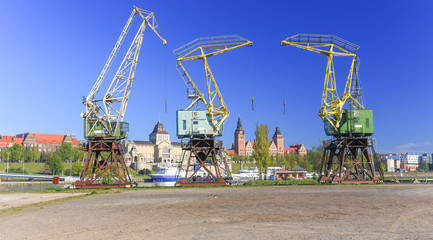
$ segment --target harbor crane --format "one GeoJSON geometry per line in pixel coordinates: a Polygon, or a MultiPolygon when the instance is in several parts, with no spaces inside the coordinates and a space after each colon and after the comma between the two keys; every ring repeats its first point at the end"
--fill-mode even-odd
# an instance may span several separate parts
{"type": "Polygon", "coordinates": [[[380,162],[375,157],[375,153],[373,144],[373,140],[369,137],[373,136],[374,131],[373,120],[373,113],[371,109],[366,109],[363,104],[360,84],[358,77],[358,73],[360,60],[356,53],[359,48],[357,45],[333,35],[303,34],[298,34],[281,41],[282,46],[287,45],[322,54],[327,57],[327,63],[320,108],[318,115],[324,122],[324,128],[326,135],[335,137],[325,148],[321,168],[319,172],[320,176],[319,181],[324,182],[353,183],[367,183],[369,182],[378,183],[383,181],[383,173],[380,168],[380,162]],[[335,57],[348,57],[352,59],[350,68],[344,91],[341,97],[338,95],[333,58],[335,57]],[[376,177],[375,170],[379,171],[382,180],[376,177]],[[349,109],[345,109],[345,105],[349,105],[349,109]]]}
{"type": "MultiPolygon", "coordinates": [[[[177,56],[177,68],[188,89],[187,90],[188,97],[192,102],[183,110],[177,110],[177,136],[182,139],[185,138],[189,141],[181,145],[184,152],[189,151],[186,174],[185,178],[179,179],[175,186],[208,185],[229,185],[221,175],[218,161],[216,156],[219,151],[221,146],[215,142],[215,137],[222,136],[224,122],[230,114],[208,63],[208,58],[223,53],[245,46],[252,46],[252,42],[244,38],[237,35],[232,35],[228,36],[206,37],[199,38],[173,51],[177,56]],[[202,91],[190,76],[183,64],[183,62],[192,60],[202,60],[204,65],[206,90],[202,91]],[[197,177],[197,174],[200,169],[204,169],[208,173],[209,177],[205,179],[197,177]],[[204,105],[207,110],[192,110],[193,107],[199,107],[200,103],[204,105]],[[193,173],[188,176],[188,173],[194,165],[193,173]],[[194,156],[198,164],[193,163],[194,156]]],[[[224,167],[228,172],[228,166],[224,167]]]]}
{"type": "Polygon", "coordinates": [[[134,5],[133,10],[96,82],[88,95],[83,101],[86,108],[86,112],[81,114],[84,119],[84,137],[88,141],[85,147],[87,153],[87,157],[83,169],[80,180],[75,183],[76,188],[120,187],[127,187],[131,185],[131,180],[123,159],[122,149],[119,141],[128,137],[129,129],[129,124],[123,121],[132,86],[135,76],[135,72],[146,27],[150,27],[157,36],[161,39],[163,44],[167,41],[163,38],[153,12],[139,8],[134,5]],[[132,23],[138,14],[141,24],[113,79],[102,99],[96,99],[102,84],[130,29],[132,23]],[[101,180],[108,180],[109,185],[102,185],[101,180]]]}

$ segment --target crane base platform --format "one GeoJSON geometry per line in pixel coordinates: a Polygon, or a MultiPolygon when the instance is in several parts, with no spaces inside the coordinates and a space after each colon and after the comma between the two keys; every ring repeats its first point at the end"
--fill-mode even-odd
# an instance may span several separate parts
{"type": "MultiPolygon", "coordinates": [[[[183,144],[182,147],[183,151],[189,151],[189,155],[187,161],[186,174],[185,178],[180,179],[176,182],[175,187],[191,186],[228,186],[231,184],[221,177],[220,167],[216,156],[221,147],[217,144],[215,144],[215,138],[191,138],[187,144],[183,144]],[[208,176],[199,176],[199,170],[202,169],[208,176]]],[[[186,154],[181,154],[184,156],[186,154]]]]}
{"type": "Polygon", "coordinates": [[[122,149],[119,142],[112,140],[92,140],[87,143],[84,150],[87,151],[87,157],[81,175],[80,180],[75,182],[73,188],[81,189],[82,188],[90,189],[105,188],[128,188],[132,186],[132,182],[125,163],[123,159],[122,149]]]}
{"type": "Polygon", "coordinates": [[[338,138],[330,142],[325,148],[321,168],[319,172],[324,174],[319,177],[319,182],[324,183],[344,184],[363,183],[383,183],[383,174],[379,166],[380,162],[374,160],[372,156],[375,152],[373,146],[367,137],[359,138],[348,137],[346,138],[338,138]],[[376,168],[382,177],[376,176],[376,168]],[[375,164],[377,165],[375,169],[375,164]]]}

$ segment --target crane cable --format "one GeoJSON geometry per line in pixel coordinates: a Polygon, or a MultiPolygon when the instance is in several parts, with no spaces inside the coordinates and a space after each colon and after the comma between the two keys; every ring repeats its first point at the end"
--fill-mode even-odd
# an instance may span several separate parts
{"type": "MultiPolygon", "coordinates": [[[[283,80],[282,78],[283,84],[282,90],[283,92],[283,115],[287,114],[286,113],[286,106],[285,97],[285,93],[286,83],[285,85],[286,80],[288,77],[286,76],[287,70],[286,72],[283,64],[280,66],[282,66],[282,72],[283,80]]],[[[282,60],[283,60],[282,62],[284,63],[285,62],[284,59],[285,58],[284,51],[281,51],[282,60]]]]}
{"type": "MultiPolygon", "coordinates": [[[[250,56],[251,54],[250,59],[250,77],[253,88],[254,90],[254,85],[253,70],[254,60],[254,56],[253,49],[251,49],[250,56]]],[[[254,108],[254,97],[252,93],[252,111],[256,110],[254,108]]],[[[252,90],[251,92],[253,92],[252,90]]]]}
{"type": "Polygon", "coordinates": [[[164,76],[165,92],[165,112],[167,115],[167,50],[168,52],[167,48],[165,51],[164,62],[164,76]]]}

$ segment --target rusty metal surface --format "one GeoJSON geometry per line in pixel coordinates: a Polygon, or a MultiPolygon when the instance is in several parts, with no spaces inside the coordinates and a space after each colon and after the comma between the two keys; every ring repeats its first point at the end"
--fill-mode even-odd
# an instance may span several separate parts
{"type": "Polygon", "coordinates": [[[85,147],[87,152],[87,156],[80,179],[80,180],[75,183],[75,188],[105,188],[109,187],[118,188],[124,188],[131,185],[131,180],[126,166],[123,157],[122,149],[119,142],[108,140],[97,140],[93,141],[89,141],[85,147]],[[114,183],[102,184],[103,180],[113,181],[114,183]]]}
{"type": "Polygon", "coordinates": [[[216,144],[214,138],[206,139],[192,139],[187,143],[183,149],[184,151],[189,150],[190,152],[187,162],[186,175],[184,179],[181,179],[176,182],[175,186],[179,187],[184,186],[213,186],[217,185],[226,186],[231,184],[222,178],[218,161],[216,157],[217,153],[220,149],[220,145],[216,144]],[[203,169],[208,175],[207,179],[204,179],[198,176],[197,174],[200,169],[203,169]],[[198,166],[190,176],[187,175],[192,167],[192,170],[194,166],[198,166]]]}
{"type": "Polygon", "coordinates": [[[319,178],[319,182],[324,183],[380,183],[383,181],[377,177],[375,173],[374,162],[370,153],[372,145],[369,145],[368,138],[339,138],[330,142],[330,144],[325,147],[320,173],[324,173],[319,178]]]}
{"type": "Polygon", "coordinates": [[[82,186],[81,181],[77,181],[74,185],[75,188],[78,189],[91,189],[108,188],[129,188],[132,186],[128,184],[117,184],[109,185],[93,184],[89,185],[83,184],[82,186]]]}

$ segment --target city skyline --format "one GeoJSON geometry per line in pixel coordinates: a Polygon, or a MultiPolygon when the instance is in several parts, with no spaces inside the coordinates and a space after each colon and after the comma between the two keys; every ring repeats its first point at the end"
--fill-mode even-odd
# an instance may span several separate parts
{"type": "MultiPolygon", "coordinates": [[[[225,123],[223,140],[227,149],[231,147],[237,118],[241,117],[247,139],[254,140],[255,123],[268,124],[271,138],[274,130],[278,125],[289,143],[303,143],[307,149],[319,145],[319,139],[330,139],[324,133],[322,120],[317,116],[320,104],[326,61],[324,56],[287,46],[281,48],[280,41],[298,33],[326,34],[335,35],[360,46],[357,53],[361,60],[359,75],[363,89],[366,107],[373,109],[378,153],[405,152],[416,153],[433,152],[433,127],[428,122],[433,116],[431,109],[433,97],[429,90],[433,84],[429,70],[433,63],[430,57],[433,46],[420,44],[422,39],[429,39],[433,34],[429,24],[433,19],[430,13],[433,3],[424,0],[409,4],[403,1],[350,3],[335,1],[331,4],[318,1],[308,4],[280,1],[265,5],[236,2],[230,4],[230,8],[216,6],[203,17],[197,16],[202,8],[211,7],[210,3],[194,1],[164,3],[133,1],[82,1],[66,2],[44,1],[1,1],[0,6],[0,29],[5,35],[0,41],[1,50],[0,61],[3,71],[1,83],[3,96],[0,134],[13,135],[30,131],[45,133],[70,132],[83,140],[83,120],[79,115],[86,110],[81,102],[94,84],[134,5],[154,12],[168,46],[164,46],[150,29],[146,30],[125,119],[130,125],[129,139],[144,139],[159,119],[176,142],[175,111],[187,107],[186,87],[176,70],[176,57],[173,50],[199,37],[237,34],[253,42],[253,46],[210,58],[209,63],[231,115],[225,123]],[[286,114],[283,114],[283,101],[286,101],[286,114]],[[254,112],[250,104],[254,96],[254,112]],[[335,10],[338,14],[324,14],[335,10]],[[168,105],[165,113],[165,98],[168,105]]],[[[347,61],[338,58],[335,63],[339,93],[342,93],[349,67],[347,61]]],[[[204,83],[201,61],[189,64],[196,82],[204,83]]],[[[116,62],[105,80],[110,81],[117,67],[116,62]]],[[[138,28],[133,26],[131,33],[138,28]]]]}

